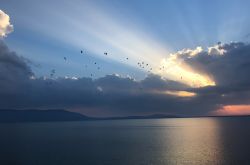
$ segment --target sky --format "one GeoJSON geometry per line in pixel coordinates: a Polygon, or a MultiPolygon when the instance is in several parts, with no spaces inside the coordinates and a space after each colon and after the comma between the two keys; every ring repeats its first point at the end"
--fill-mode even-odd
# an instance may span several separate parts
{"type": "Polygon", "coordinates": [[[4,102],[0,103],[0,109],[56,109],[61,108],[92,116],[116,116],[158,114],[170,114],[187,116],[204,115],[243,115],[250,114],[250,78],[248,78],[250,59],[250,16],[248,7],[250,4],[249,0],[208,0],[158,0],[154,1],[148,0],[143,1],[139,0],[75,0],[71,1],[63,0],[56,0],[52,2],[48,0],[41,1],[31,0],[2,0],[0,10],[0,86],[0,97],[4,102]]]}

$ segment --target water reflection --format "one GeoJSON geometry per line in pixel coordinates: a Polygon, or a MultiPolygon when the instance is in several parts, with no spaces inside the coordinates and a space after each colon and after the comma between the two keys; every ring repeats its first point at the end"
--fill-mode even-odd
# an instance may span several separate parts
{"type": "Polygon", "coordinates": [[[220,131],[220,123],[216,119],[210,118],[198,118],[194,119],[188,118],[190,119],[168,120],[162,120],[161,123],[165,125],[170,125],[174,127],[174,129],[165,129],[163,135],[164,139],[160,138],[162,140],[164,140],[163,145],[164,149],[162,155],[166,154],[165,161],[168,164],[198,164],[196,165],[203,164],[222,164],[224,159],[223,158],[223,149],[221,143],[221,139],[219,131],[220,131]]]}

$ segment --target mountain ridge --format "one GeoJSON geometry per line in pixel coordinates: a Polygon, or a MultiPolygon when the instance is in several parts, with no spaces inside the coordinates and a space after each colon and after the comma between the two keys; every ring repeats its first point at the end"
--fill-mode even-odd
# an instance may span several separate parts
{"type": "Polygon", "coordinates": [[[63,109],[48,109],[44,110],[38,109],[40,110],[34,109],[19,110],[15,109],[0,109],[0,123],[7,123],[12,122],[10,123],[27,122],[46,122],[67,121],[76,121],[97,120],[111,120],[132,119],[146,119],[167,118],[179,118],[179,116],[171,115],[157,114],[141,116],[134,116],[114,117],[90,117],[79,113],[73,112],[68,111],[63,109]]]}

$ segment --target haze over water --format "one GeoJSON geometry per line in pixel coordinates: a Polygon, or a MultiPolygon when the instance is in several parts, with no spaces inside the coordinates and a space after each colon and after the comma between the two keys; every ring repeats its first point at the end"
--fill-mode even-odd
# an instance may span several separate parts
{"type": "Polygon", "coordinates": [[[247,164],[250,160],[249,142],[250,136],[250,117],[228,117],[224,118],[220,118],[195,118],[163,119],[125,120],[90,121],[74,122],[57,122],[10,124],[0,124],[0,130],[1,134],[0,141],[0,162],[8,164],[29,165],[62,165],[67,164],[76,165],[80,164],[89,165],[87,164],[96,165],[102,164],[106,165],[140,165],[138,164],[146,165],[155,164],[160,165],[171,164],[193,164],[197,165],[204,164],[223,164],[227,165],[232,164],[247,164]]]}

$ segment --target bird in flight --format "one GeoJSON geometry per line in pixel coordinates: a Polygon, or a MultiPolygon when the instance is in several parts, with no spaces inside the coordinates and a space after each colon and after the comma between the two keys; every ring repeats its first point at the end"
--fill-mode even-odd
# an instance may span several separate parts
{"type": "Polygon", "coordinates": [[[50,75],[52,77],[53,77],[55,73],[55,69],[52,69],[50,75]]]}

